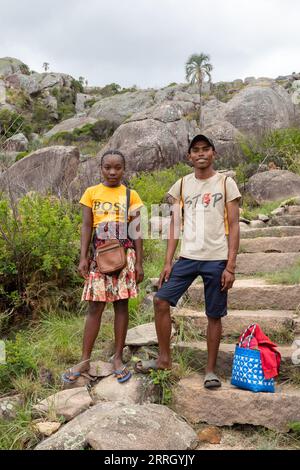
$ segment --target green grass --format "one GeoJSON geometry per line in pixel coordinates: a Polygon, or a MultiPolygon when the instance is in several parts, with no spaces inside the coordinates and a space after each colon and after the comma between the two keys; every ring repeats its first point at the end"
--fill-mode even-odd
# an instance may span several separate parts
{"type": "Polygon", "coordinates": [[[31,413],[31,405],[27,404],[26,406],[22,407],[17,411],[16,418],[11,421],[0,420],[0,450],[21,450],[33,448],[39,441],[38,432],[34,429],[33,420],[31,413]]]}
{"type": "Polygon", "coordinates": [[[274,284],[281,284],[290,285],[299,284],[300,282],[300,262],[297,262],[296,264],[288,269],[276,272],[269,275],[265,275],[266,280],[271,283],[274,284]]]}
{"type": "Polygon", "coordinates": [[[280,207],[280,205],[284,200],[285,199],[280,199],[280,200],[269,202],[267,202],[263,204],[258,207],[252,207],[249,205],[245,203],[242,208],[243,209],[242,216],[243,217],[249,220],[256,220],[259,214],[263,214],[269,216],[270,216],[272,211],[279,207],[280,207]]]}
{"type": "MultiPolygon", "coordinates": [[[[81,347],[84,324],[84,316],[65,313],[59,315],[55,314],[46,315],[40,320],[38,324],[19,331],[15,338],[7,341],[7,365],[0,365],[0,394],[9,392],[11,390],[25,391],[24,395],[28,396],[28,390],[32,385],[32,381],[36,383],[33,388],[35,399],[41,390],[38,383],[39,371],[41,367],[51,370],[54,378],[54,382],[55,386],[60,387],[60,374],[66,368],[79,361],[81,354],[81,347]]],[[[94,347],[93,358],[99,359],[105,344],[113,339],[113,323],[110,318],[111,313],[108,311],[103,314],[103,320],[99,335],[94,347]]]]}

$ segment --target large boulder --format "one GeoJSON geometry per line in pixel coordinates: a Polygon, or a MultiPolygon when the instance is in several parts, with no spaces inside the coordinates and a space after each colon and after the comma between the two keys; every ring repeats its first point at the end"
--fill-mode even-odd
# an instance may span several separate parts
{"type": "Polygon", "coordinates": [[[97,424],[87,435],[87,441],[94,450],[172,450],[181,450],[194,449],[197,443],[197,436],[194,430],[182,419],[167,407],[160,405],[132,405],[121,410],[123,419],[120,420],[120,410],[115,409],[111,414],[97,424]]]}
{"type": "Polygon", "coordinates": [[[117,402],[105,402],[96,405],[78,416],[64,426],[54,435],[40,443],[35,450],[79,450],[84,448],[89,444],[93,449],[114,450],[184,450],[196,448],[197,440],[197,435],[187,423],[166,406],[150,404],[140,405],[124,405],[117,402]]]}
{"type": "Polygon", "coordinates": [[[103,150],[110,148],[120,149],[126,156],[128,173],[132,173],[149,170],[150,171],[172,166],[185,158],[188,147],[188,142],[194,133],[191,124],[187,121],[183,120],[179,120],[167,124],[155,119],[144,119],[146,120],[134,121],[121,125],[115,132],[110,141],[108,146],[103,150]]]}
{"type": "Polygon", "coordinates": [[[164,123],[168,123],[178,121],[196,109],[193,102],[187,101],[178,101],[174,102],[166,101],[165,102],[152,106],[133,115],[131,118],[127,119],[127,122],[134,122],[147,119],[153,119],[164,123]]]}
{"type": "Polygon", "coordinates": [[[193,107],[192,103],[172,102],[167,102],[160,105],[153,106],[150,111],[144,111],[135,115],[127,122],[121,125],[115,132],[110,140],[108,145],[104,148],[101,154],[109,148],[113,148],[121,150],[126,157],[128,174],[131,174],[139,171],[152,170],[169,167],[185,159],[187,153],[189,141],[197,132],[195,122],[184,119],[185,113],[188,113],[193,107]]]}
{"type": "Polygon", "coordinates": [[[11,167],[0,175],[0,190],[8,191],[10,189],[14,195],[21,196],[30,191],[36,191],[44,194],[49,192],[59,196],[68,194],[69,185],[76,176],[79,163],[79,150],[75,147],[53,146],[40,149],[34,152],[13,164],[11,167]]]}
{"type": "Polygon", "coordinates": [[[300,176],[289,171],[283,170],[271,170],[253,175],[248,181],[246,188],[246,192],[254,198],[256,202],[261,203],[272,201],[276,201],[285,198],[289,198],[295,196],[299,196],[300,192],[300,176]]]}
{"type": "Polygon", "coordinates": [[[21,74],[17,73],[11,75],[6,78],[7,83],[15,88],[21,88],[30,95],[36,95],[43,91],[55,87],[63,88],[61,87],[72,88],[73,79],[70,75],[61,73],[33,73],[30,75],[21,74]]]}
{"type": "Polygon", "coordinates": [[[17,59],[9,57],[3,57],[5,58],[0,58],[0,76],[1,76],[5,77],[12,74],[17,73],[29,74],[29,70],[26,64],[17,59]]]}
{"type": "Polygon", "coordinates": [[[225,117],[226,104],[222,102],[215,98],[212,98],[203,106],[202,111],[203,126],[205,130],[206,129],[214,125],[215,125],[216,121],[223,121],[225,120],[224,115],[225,117]]]}
{"type": "Polygon", "coordinates": [[[75,201],[79,201],[81,196],[87,187],[96,185],[100,183],[101,179],[100,175],[100,171],[101,155],[94,157],[89,157],[84,161],[79,163],[78,168],[77,174],[71,183],[70,182],[68,193],[70,198],[75,201]]]}
{"type": "Polygon", "coordinates": [[[85,116],[81,116],[81,117],[76,116],[71,118],[70,118],[60,122],[60,123],[56,125],[46,133],[45,132],[45,137],[48,138],[60,132],[73,132],[76,128],[80,129],[81,128],[87,124],[93,124],[98,121],[94,118],[85,116]]]}
{"type": "Polygon", "coordinates": [[[273,84],[272,86],[266,85],[248,86],[235,95],[226,105],[225,114],[225,119],[238,129],[247,133],[260,134],[269,130],[289,127],[293,124],[294,116],[294,112],[292,102],[290,97],[286,90],[279,85],[273,84]]]}
{"type": "Polygon", "coordinates": [[[216,124],[210,126],[205,129],[205,135],[209,136],[213,139],[218,155],[216,161],[220,167],[220,165],[228,167],[232,167],[238,164],[238,141],[242,138],[242,134],[231,124],[227,121],[218,121],[214,123],[216,124]]]}
{"type": "Polygon", "coordinates": [[[92,99],[92,96],[88,94],[81,93],[77,93],[76,98],[76,103],[75,105],[76,113],[83,113],[85,112],[86,104],[88,101],[92,99]]]}
{"type": "Polygon", "coordinates": [[[124,122],[125,120],[141,110],[151,106],[154,102],[154,95],[153,91],[138,91],[134,92],[129,92],[115,95],[110,97],[104,98],[94,104],[89,112],[89,116],[98,119],[105,119],[120,124],[124,122]]]}

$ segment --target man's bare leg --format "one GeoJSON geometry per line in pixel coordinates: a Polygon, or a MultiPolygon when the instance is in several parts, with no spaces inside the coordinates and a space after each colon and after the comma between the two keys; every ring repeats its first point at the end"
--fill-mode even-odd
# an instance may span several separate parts
{"type": "Polygon", "coordinates": [[[169,302],[158,297],[154,297],[155,323],[159,346],[159,355],[157,360],[157,364],[158,368],[165,369],[171,369],[172,364],[171,357],[170,345],[171,331],[171,321],[170,306],[169,302]]]}
{"type": "Polygon", "coordinates": [[[214,372],[216,365],[222,333],[222,323],[221,318],[217,319],[209,317],[208,318],[207,337],[207,341],[208,359],[207,364],[206,373],[214,372]]]}

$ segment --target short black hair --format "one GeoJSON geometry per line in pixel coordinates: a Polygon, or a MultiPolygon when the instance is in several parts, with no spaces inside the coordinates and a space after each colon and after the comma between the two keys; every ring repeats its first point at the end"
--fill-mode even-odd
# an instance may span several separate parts
{"type": "Polygon", "coordinates": [[[125,162],[126,162],[124,154],[121,151],[113,149],[107,151],[102,155],[100,165],[102,168],[104,157],[108,155],[116,155],[120,156],[123,160],[124,170],[125,168],[125,162]]]}

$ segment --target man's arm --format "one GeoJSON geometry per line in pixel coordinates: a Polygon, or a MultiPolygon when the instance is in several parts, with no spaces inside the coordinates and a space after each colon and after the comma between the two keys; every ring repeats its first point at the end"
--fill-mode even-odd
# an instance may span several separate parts
{"type": "Polygon", "coordinates": [[[81,231],[81,249],[80,260],[78,270],[82,277],[87,279],[88,275],[89,262],[88,261],[88,254],[93,228],[93,218],[92,209],[87,206],[83,206],[82,215],[83,213],[83,219],[81,231]]]}
{"type": "Polygon", "coordinates": [[[240,238],[239,215],[239,199],[234,200],[229,202],[226,205],[228,220],[229,229],[228,242],[228,259],[225,271],[223,272],[222,279],[222,290],[226,290],[231,288],[235,280],[235,276],[236,260],[239,248],[240,238]]]}

